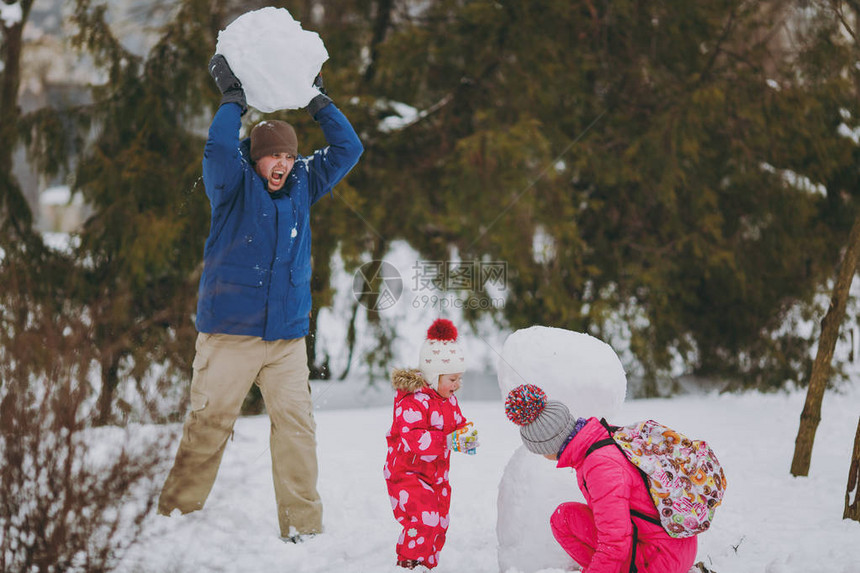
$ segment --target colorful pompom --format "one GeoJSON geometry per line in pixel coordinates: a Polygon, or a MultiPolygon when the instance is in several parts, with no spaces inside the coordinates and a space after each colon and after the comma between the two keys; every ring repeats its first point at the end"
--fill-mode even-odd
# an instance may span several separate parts
{"type": "Polygon", "coordinates": [[[547,397],[543,390],[537,386],[532,384],[526,384],[517,387],[510,391],[505,401],[505,412],[508,418],[514,423],[521,426],[532,423],[540,414],[546,404],[547,397]]]}
{"type": "Polygon", "coordinates": [[[427,331],[427,339],[431,340],[450,341],[456,340],[458,333],[456,328],[450,320],[446,319],[436,319],[427,331]]]}

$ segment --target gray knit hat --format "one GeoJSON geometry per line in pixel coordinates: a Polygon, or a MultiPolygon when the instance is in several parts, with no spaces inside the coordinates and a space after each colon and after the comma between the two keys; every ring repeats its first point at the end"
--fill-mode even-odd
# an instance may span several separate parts
{"type": "Polygon", "coordinates": [[[572,418],[566,405],[561,402],[547,399],[545,393],[537,386],[529,384],[519,386],[510,391],[506,399],[505,408],[507,417],[520,427],[520,435],[524,444],[531,452],[543,455],[556,455],[564,442],[575,430],[576,420],[572,418]]]}

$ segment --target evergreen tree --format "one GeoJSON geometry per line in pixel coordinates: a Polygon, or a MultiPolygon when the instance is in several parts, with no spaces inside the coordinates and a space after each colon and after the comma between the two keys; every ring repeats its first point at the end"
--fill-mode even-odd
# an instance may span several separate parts
{"type": "MultiPolygon", "coordinates": [[[[828,280],[854,217],[857,146],[837,130],[857,116],[855,87],[843,75],[850,53],[833,35],[838,23],[833,12],[820,11],[804,42],[788,50],[777,39],[802,23],[800,3],[689,2],[560,2],[354,0],[282,3],[307,28],[321,33],[331,57],[322,70],[329,92],[356,127],[367,149],[358,168],[312,214],[314,245],[313,310],[309,352],[315,377],[332,376],[314,345],[315,316],[332,301],[330,260],[341,255],[350,271],[369,258],[382,259],[394,241],[405,240],[427,261],[495,261],[507,265],[506,306],[495,318],[511,328],[542,324],[589,332],[606,339],[623,324],[649,395],[668,391],[660,382],[679,361],[687,371],[769,387],[801,377],[810,366],[809,340],[785,328],[790,311],[807,306],[828,280]],[[396,123],[403,103],[416,113],[396,123]]],[[[119,377],[141,380],[149,364],[168,363],[188,372],[197,274],[208,217],[198,177],[204,130],[218,97],[204,69],[217,35],[235,16],[260,5],[183,0],[157,45],[145,59],[126,52],[104,23],[104,7],[76,1],[77,41],[108,72],[109,82],[93,89],[94,105],[65,112],[97,134],[81,155],[73,184],[95,208],[75,253],[83,271],[54,284],[90,316],[103,374],[102,422],[109,419],[119,377]]],[[[57,116],[47,111],[31,122],[14,120],[38,157],[67,157],[68,149],[48,143],[61,132],[57,116]]],[[[301,110],[273,114],[296,125],[303,154],[324,144],[321,133],[301,110]]],[[[378,314],[367,314],[381,344],[375,355],[384,363],[391,332],[378,314]]],[[[20,202],[3,181],[4,214],[20,202]]],[[[14,250],[26,242],[7,240],[14,250]]]]}
{"type": "MultiPolygon", "coordinates": [[[[32,225],[32,214],[18,183],[12,173],[13,155],[21,138],[21,111],[18,102],[18,95],[21,79],[21,54],[23,47],[23,31],[33,4],[33,0],[24,0],[18,4],[22,14],[18,21],[4,21],[0,29],[0,61],[3,65],[0,69],[0,136],[5,143],[0,153],[0,213],[4,238],[12,236],[19,240],[28,233],[32,225]]],[[[14,241],[4,241],[5,246],[12,248],[14,241]]]]}
{"type": "Polygon", "coordinates": [[[97,352],[102,382],[97,423],[106,424],[114,419],[115,391],[121,379],[135,380],[145,397],[141,383],[152,365],[168,368],[160,383],[169,384],[171,366],[187,376],[194,333],[192,318],[208,215],[200,178],[200,155],[204,140],[200,130],[202,113],[211,109],[216,99],[205,68],[222,19],[209,1],[190,1],[179,4],[176,15],[145,60],[125,50],[105,22],[104,5],[94,6],[83,0],[76,6],[75,17],[79,30],[74,42],[96,56],[96,62],[108,71],[108,82],[93,88],[94,102],[87,111],[97,134],[80,157],[73,183],[95,212],[85,223],[75,255],[81,271],[72,278],[75,300],[85,308],[92,323],[92,343],[97,352]]]}
{"type": "Polygon", "coordinates": [[[370,128],[361,173],[373,176],[373,198],[398,216],[370,216],[375,232],[389,242],[404,237],[428,259],[500,260],[509,265],[508,298],[503,314],[513,329],[539,323],[609,336],[610,321],[625,321],[650,394],[666,391],[657,381],[677,357],[698,374],[738,377],[762,386],[782,383],[807,367],[810,341],[779,333],[788,310],[810,300],[831,269],[831,245],[847,232],[846,221],[832,218],[831,199],[786,183],[788,174],[826,185],[852,162],[841,151],[836,160],[821,155],[846,146],[820,123],[836,109],[815,104],[820,94],[791,73],[793,61],[774,39],[792,7],[781,3],[710,2],[613,3],[571,3],[546,0],[537,3],[437,1],[419,7],[396,4],[388,35],[371,52],[378,54],[363,91],[377,111],[387,100],[405,102],[424,112],[413,123],[393,132],[370,128]],[[798,136],[811,145],[799,150],[798,136]],[[536,257],[535,243],[547,248],[536,257]],[[811,163],[823,160],[826,171],[811,163]]]}
{"type": "MultiPolygon", "coordinates": [[[[58,114],[52,109],[43,109],[27,114],[23,113],[17,97],[21,83],[21,62],[24,46],[23,31],[29,19],[33,0],[23,0],[16,5],[20,10],[20,18],[9,18],[0,24],[0,136],[4,142],[0,154],[0,287],[0,348],[7,357],[12,357],[12,340],[26,338],[31,329],[38,331],[46,317],[77,312],[67,304],[62,280],[69,274],[73,264],[68,258],[47,248],[35,228],[33,213],[12,170],[14,152],[22,145],[26,146],[29,157],[44,175],[55,175],[67,168],[68,138],[58,114]]],[[[23,367],[42,374],[56,367],[52,353],[35,351],[25,356],[15,356],[23,367]]],[[[7,380],[0,379],[0,393],[10,391],[7,380]]]]}

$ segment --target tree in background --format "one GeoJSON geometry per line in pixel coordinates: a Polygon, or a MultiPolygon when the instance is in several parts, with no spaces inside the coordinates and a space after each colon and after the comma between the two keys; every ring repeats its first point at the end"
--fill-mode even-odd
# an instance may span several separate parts
{"type": "MultiPolygon", "coordinates": [[[[144,60],[125,49],[104,21],[105,5],[93,6],[86,0],[77,3],[74,19],[79,31],[73,43],[94,56],[96,63],[108,72],[108,81],[93,88],[93,104],[83,111],[97,134],[80,155],[72,188],[81,192],[94,211],[81,230],[75,259],[86,262],[71,279],[76,299],[92,322],[92,340],[101,370],[98,424],[113,422],[115,393],[121,378],[136,381],[143,395],[147,396],[141,384],[153,364],[168,369],[162,384],[171,382],[169,367],[188,374],[194,334],[192,316],[208,217],[201,187],[196,184],[200,176],[200,152],[204,141],[199,128],[199,116],[213,105],[214,95],[205,80],[208,59],[222,15],[210,2],[193,1],[180,3],[172,20],[163,29],[160,40],[144,60]]],[[[168,388],[156,387],[157,393],[168,388]]]]}
{"type": "Polygon", "coordinates": [[[821,330],[796,440],[791,472],[795,476],[808,476],[814,439],[821,416],[823,397],[832,377],[831,363],[860,254],[860,218],[857,214],[857,193],[860,188],[860,175],[856,167],[860,154],[857,144],[852,145],[844,130],[850,131],[845,122],[859,117],[860,73],[855,65],[860,55],[857,23],[860,16],[860,4],[834,0],[814,4],[817,15],[804,39],[811,47],[798,62],[807,91],[817,92],[821,118],[820,127],[845,143],[840,146],[831,144],[816,159],[815,168],[826,182],[832,219],[853,217],[851,233],[838,244],[842,252],[826,315],[821,322],[821,330]]]}
{"type": "Polygon", "coordinates": [[[854,445],[849,470],[849,474],[845,498],[845,504],[843,518],[860,521],[860,420],[858,420],[858,426],[855,434],[854,445]]]}
{"type": "Polygon", "coordinates": [[[90,328],[73,309],[34,305],[18,276],[4,275],[4,287],[0,293],[0,308],[28,307],[28,313],[0,313],[0,451],[4,452],[0,469],[0,571],[58,571],[94,573],[112,571],[120,561],[125,550],[136,542],[144,519],[154,507],[153,493],[171,447],[170,439],[155,434],[124,437],[111,430],[94,430],[89,427],[92,404],[87,378],[93,358],[88,341],[90,328]],[[93,441],[102,444],[95,454],[91,447],[93,441]]]}
{"type": "Polygon", "coordinates": [[[0,79],[0,130],[5,144],[0,152],[0,384],[0,450],[4,455],[0,468],[0,571],[78,571],[99,572],[112,570],[135,538],[152,504],[139,503],[139,499],[153,499],[150,490],[170,444],[166,439],[133,440],[142,450],[132,451],[125,440],[116,440],[103,459],[95,459],[87,446],[92,406],[90,376],[94,359],[91,318],[75,298],[73,285],[79,267],[70,255],[48,249],[33,227],[33,214],[11,172],[11,155],[19,143],[27,144],[30,158],[43,174],[54,175],[66,168],[75,138],[68,136],[63,110],[46,108],[24,115],[17,103],[23,33],[33,2],[20,1],[21,19],[3,22],[0,79]]]}
{"type": "MultiPolygon", "coordinates": [[[[626,341],[610,339],[621,326],[630,345],[629,368],[647,381],[642,394],[671,392],[671,378],[679,369],[766,388],[801,379],[810,366],[810,341],[785,326],[799,308],[806,309],[831,277],[837,251],[851,225],[856,144],[836,132],[842,112],[855,114],[849,91],[837,81],[826,41],[786,47],[777,41],[804,13],[793,3],[723,1],[707,3],[567,2],[349,1],[282,2],[306,28],[320,32],[331,55],[322,72],[330,92],[356,127],[367,149],[357,170],[311,213],[314,226],[313,331],[318,313],[333,300],[331,261],[340,256],[349,273],[368,260],[382,259],[395,241],[408,241],[426,261],[500,261],[508,265],[506,305],[491,316],[507,329],[542,324],[589,332],[620,348],[626,341]]],[[[76,273],[45,275],[44,293],[71,300],[91,322],[102,379],[102,423],[113,419],[120,379],[141,383],[156,364],[188,373],[198,266],[206,231],[206,202],[198,182],[204,127],[218,97],[204,69],[220,28],[257,4],[180,0],[156,47],[145,58],[128,54],[105,23],[105,7],[76,2],[77,42],[108,73],[109,81],[93,90],[93,105],[65,111],[92,139],[81,145],[73,184],[95,208],[74,254],[76,273]]],[[[69,157],[65,147],[48,144],[59,131],[55,113],[47,112],[28,125],[34,157],[69,157]]],[[[322,145],[321,136],[301,110],[273,114],[297,125],[301,151],[322,145]]],[[[384,363],[394,327],[370,311],[371,336],[380,342],[372,356],[384,363]]],[[[315,347],[314,331],[307,340],[315,376],[330,377],[324,354],[315,347]]],[[[466,313],[476,323],[483,310],[466,313]]]]}
{"type": "Polygon", "coordinates": [[[6,6],[0,24],[0,137],[4,143],[0,152],[0,274],[4,289],[11,293],[21,292],[20,305],[0,307],[0,312],[16,314],[15,324],[25,324],[29,316],[41,305],[58,309],[62,307],[63,292],[54,292],[54,285],[61,285],[70,268],[70,261],[46,248],[41,237],[33,228],[33,215],[18,182],[13,175],[13,155],[19,145],[27,144],[31,158],[45,175],[55,175],[68,166],[66,160],[70,139],[64,136],[62,123],[54,110],[39,110],[31,114],[23,114],[18,102],[18,94],[21,82],[21,60],[23,48],[23,32],[32,8],[33,0],[23,0],[14,5],[6,6]],[[36,132],[33,126],[37,119],[42,128],[36,132]]]}
{"type": "MultiPolygon", "coordinates": [[[[21,54],[23,46],[23,31],[34,0],[23,0],[17,4],[20,10],[18,14],[9,13],[0,23],[0,62],[4,63],[0,71],[0,136],[5,143],[0,151],[0,213],[2,225],[3,237],[13,236],[18,240],[28,235],[32,224],[32,214],[24,196],[12,173],[13,155],[18,143],[21,139],[21,112],[18,102],[18,95],[21,79],[21,54]]],[[[15,241],[4,241],[4,246],[14,247],[15,241]]]]}
{"type": "MultiPolygon", "coordinates": [[[[208,222],[207,205],[200,181],[200,156],[205,136],[205,116],[217,105],[217,95],[205,70],[218,30],[244,7],[198,0],[174,3],[172,19],[160,30],[160,39],[145,58],[132,53],[122,45],[106,22],[107,5],[80,0],[72,6],[77,33],[71,40],[74,46],[91,56],[108,80],[91,88],[92,103],[73,107],[44,108],[18,120],[14,127],[28,145],[30,161],[44,174],[56,174],[74,162],[71,190],[81,193],[94,212],[72,242],[72,252],[66,255],[46,249],[32,228],[33,217],[19,193],[6,191],[3,242],[5,267],[28,279],[34,303],[62,305],[86,320],[92,330],[89,339],[100,377],[98,425],[115,421],[131,407],[116,392],[121,380],[133,383],[152,418],[165,416],[154,407],[160,393],[175,393],[176,379],[188,379],[194,334],[193,319],[202,248],[208,222]],[[156,379],[154,388],[143,382],[156,379]]],[[[10,63],[2,77],[5,86],[14,83],[16,67],[10,63]]],[[[4,91],[17,96],[17,87],[4,91]]],[[[3,110],[20,109],[12,103],[3,110]]]]}
{"type": "Polygon", "coordinates": [[[727,1],[712,3],[570,3],[546,0],[537,3],[491,2],[372,3],[379,25],[362,31],[370,44],[364,76],[355,79],[369,121],[361,127],[367,150],[352,185],[372,189],[372,202],[360,213],[368,223],[362,235],[373,248],[404,238],[428,260],[500,260],[510,268],[504,318],[511,329],[541,323],[609,337],[617,324],[626,325],[646,395],[668,391],[660,381],[678,363],[696,374],[731,379],[764,388],[803,378],[812,341],[783,331],[790,311],[811,302],[832,269],[832,248],[851,224],[838,216],[840,200],[812,192],[818,183],[828,188],[851,163],[847,140],[819,125],[834,109],[816,104],[819,94],[792,70],[794,52],[776,40],[797,17],[794,4],[727,1]],[[398,101],[417,109],[415,117],[392,130],[379,120],[396,112],[398,101]]]}

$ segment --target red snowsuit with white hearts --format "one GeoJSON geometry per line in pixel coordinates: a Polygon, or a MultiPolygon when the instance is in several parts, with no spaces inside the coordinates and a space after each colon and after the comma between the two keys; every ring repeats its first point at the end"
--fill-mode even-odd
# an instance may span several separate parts
{"type": "Polygon", "coordinates": [[[448,477],[450,454],[448,434],[467,425],[455,397],[444,398],[434,390],[426,386],[420,389],[398,388],[394,402],[393,423],[387,436],[388,450],[384,471],[394,516],[403,528],[396,546],[397,560],[417,560],[431,569],[438,564],[439,553],[444,545],[448,525],[451,492],[448,477]]]}

